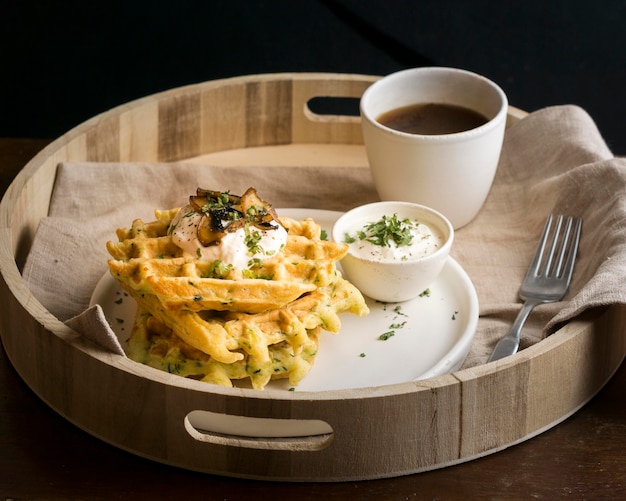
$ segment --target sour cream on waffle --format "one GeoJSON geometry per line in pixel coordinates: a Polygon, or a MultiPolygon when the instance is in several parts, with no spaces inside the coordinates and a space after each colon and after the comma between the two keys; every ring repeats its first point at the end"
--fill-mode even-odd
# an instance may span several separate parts
{"type": "Polygon", "coordinates": [[[198,239],[198,227],[203,217],[200,213],[196,212],[190,205],[181,209],[172,221],[171,226],[173,230],[171,234],[173,243],[188,253],[203,261],[220,261],[226,265],[231,265],[236,268],[243,269],[250,268],[254,261],[266,259],[281,251],[287,242],[287,232],[284,227],[276,223],[272,224],[272,229],[263,229],[252,225],[222,234],[220,239],[213,245],[205,246],[198,239]]]}

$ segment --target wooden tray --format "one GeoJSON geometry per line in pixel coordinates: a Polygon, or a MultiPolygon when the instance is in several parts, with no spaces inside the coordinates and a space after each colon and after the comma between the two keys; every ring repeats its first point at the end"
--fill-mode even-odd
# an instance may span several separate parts
{"type": "MultiPolygon", "coordinates": [[[[290,481],[342,481],[397,476],[451,465],[492,453],[541,433],[576,412],[603,386],[619,366],[626,352],[626,307],[613,306],[582,320],[571,322],[549,338],[508,359],[426,380],[376,388],[309,393],[266,391],[222,388],[162,373],[104,351],[65,326],[35,299],[19,274],[40,219],[46,217],[58,162],[65,161],[170,161],[182,159],[223,164],[348,165],[367,167],[358,117],[314,114],[307,105],[312,98],[332,96],[356,98],[378,77],[328,74],[274,74],[226,79],[175,89],[126,104],[89,120],[51,143],[27,164],[11,185],[0,205],[1,331],[6,353],[20,375],[40,398],[75,425],[111,444],[147,458],[193,470],[231,476],[290,481]],[[234,434],[233,428],[262,429],[268,419],[310,430],[309,436],[258,437],[234,434]],[[198,413],[209,419],[233,425],[222,433],[203,431],[193,426],[198,413]]],[[[518,120],[524,113],[511,108],[509,121],[518,120]]]]}

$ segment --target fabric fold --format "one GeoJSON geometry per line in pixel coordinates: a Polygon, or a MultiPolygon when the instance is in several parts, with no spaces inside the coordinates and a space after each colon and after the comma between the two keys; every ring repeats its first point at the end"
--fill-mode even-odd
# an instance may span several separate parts
{"type": "Polygon", "coordinates": [[[101,305],[95,304],[83,312],[65,322],[66,325],[75,330],[99,346],[117,355],[126,356],[120,342],[110,326],[101,305]]]}

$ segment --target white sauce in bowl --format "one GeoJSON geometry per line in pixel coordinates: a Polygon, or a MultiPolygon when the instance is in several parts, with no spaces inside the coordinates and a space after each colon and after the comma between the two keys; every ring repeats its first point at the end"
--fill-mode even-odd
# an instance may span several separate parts
{"type": "Polygon", "coordinates": [[[350,247],[350,251],[354,256],[371,261],[388,262],[410,261],[424,257],[433,253],[443,245],[444,241],[443,235],[426,224],[408,218],[400,219],[395,214],[391,217],[385,216],[379,220],[361,224],[348,231],[344,240],[350,247]]]}

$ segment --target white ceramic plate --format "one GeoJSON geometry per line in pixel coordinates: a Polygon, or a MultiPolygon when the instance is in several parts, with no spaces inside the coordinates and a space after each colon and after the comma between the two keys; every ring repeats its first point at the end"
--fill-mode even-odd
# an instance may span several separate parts
{"type": "MultiPolygon", "coordinates": [[[[366,298],[371,314],[360,318],[350,314],[341,314],[342,327],[338,334],[323,333],[314,367],[299,385],[297,391],[321,391],[380,386],[406,382],[441,375],[458,369],[468,354],[478,323],[478,300],[473,284],[461,266],[450,257],[439,279],[429,288],[428,293],[408,302],[384,304],[366,298]],[[385,340],[379,338],[390,332],[394,333],[385,340]]],[[[136,308],[135,302],[117,284],[107,272],[95,289],[90,303],[100,303],[112,328],[124,348],[131,329],[136,308]]],[[[332,211],[301,209],[280,209],[278,214],[299,219],[311,217],[320,224],[330,237],[332,226],[341,213],[332,211]]],[[[270,382],[270,388],[289,390],[287,381],[270,382]]]]}

